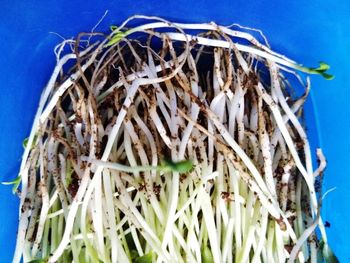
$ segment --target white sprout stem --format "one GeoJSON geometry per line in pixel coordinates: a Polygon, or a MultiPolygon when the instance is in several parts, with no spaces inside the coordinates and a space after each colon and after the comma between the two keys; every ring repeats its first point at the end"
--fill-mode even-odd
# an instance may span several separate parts
{"type": "MultiPolygon", "coordinates": [[[[186,39],[193,40],[202,45],[216,47],[226,48],[230,48],[232,44],[224,40],[211,39],[197,36],[195,36],[188,34],[184,35],[180,33],[177,33],[169,32],[165,34],[173,40],[182,41],[186,41],[186,39]]],[[[300,66],[283,58],[278,57],[274,55],[258,49],[253,47],[243,45],[238,43],[234,43],[235,46],[239,51],[244,52],[250,53],[258,56],[275,62],[282,65],[295,69],[300,69],[300,66]]]]}
{"type": "Polygon", "coordinates": [[[213,255],[214,262],[217,263],[221,262],[221,255],[219,245],[219,241],[217,236],[217,232],[215,231],[216,227],[215,226],[213,210],[211,205],[210,198],[208,194],[202,186],[199,192],[199,200],[203,200],[201,202],[201,208],[203,212],[204,221],[208,232],[209,242],[211,246],[211,251],[213,255]]]}
{"type": "Polygon", "coordinates": [[[295,148],[291,137],[283,121],[283,119],[280,112],[277,108],[276,104],[272,99],[266,92],[264,88],[261,84],[262,83],[258,83],[257,88],[258,91],[264,100],[270,107],[279,128],[294,159],[297,166],[304,178],[310,190],[312,204],[313,208],[317,207],[317,203],[314,189],[313,180],[314,179],[310,178],[305,168],[301,162],[300,158],[295,148]]]}
{"type": "Polygon", "coordinates": [[[259,115],[258,122],[259,136],[260,138],[262,155],[264,162],[264,174],[267,187],[271,194],[274,199],[277,200],[276,188],[273,176],[272,165],[270,146],[270,141],[268,133],[265,127],[266,127],[266,123],[263,109],[262,108],[262,101],[260,98],[258,105],[258,117],[259,115]]]}
{"type": "Polygon", "coordinates": [[[287,262],[288,263],[296,262],[295,261],[296,257],[299,251],[305,242],[308,237],[313,233],[318,224],[318,218],[320,217],[317,217],[314,221],[302,234],[299,238],[297,242],[293,248],[290,254],[290,256],[287,262]]]}
{"type": "MultiPolygon", "coordinates": [[[[230,29],[230,28],[218,25],[214,23],[191,24],[177,23],[173,23],[174,26],[184,29],[203,30],[220,30],[227,34],[231,36],[240,38],[248,40],[248,41],[269,53],[271,53],[276,56],[284,59],[293,63],[295,62],[291,60],[282,55],[279,54],[271,50],[266,46],[259,43],[253,36],[248,33],[243,32],[230,29]]],[[[129,35],[135,32],[147,30],[148,29],[165,28],[174,27],[170,24],[165,22],[155,22],[136,27],[127,31],[126,34],[129,35]]],[[[146,18],[143,16],[135,16],[132,18],[146,18]]],[[[160,18],[154,17],[155,20],[160,18]]]]}
{"type": "Polygon", "coordinates": [[[327,162],[326,161],[325,157],[321,149],[319,147],[316,151],[316,153],[318,157],[320,163],[318,168],[317,168],[313,174],[314,178],[315,178],[321,175],[324,170],[326,167],[327,162]]]}
{"type": "Polygon", "coordinates": [[[113,203],[113,197],[112,193],[110,177],[110,173],[106,169],[103,173],[103,183],[106,199],[108,214],[108,220],[110,227],[110,231],[109,233],[111,241],[111,262],[114,262],[113,263],[118,261],[118,257],[122,252],[122,248],[119,239],[117,235],[117,226],[115,223],[115,213],[113,203]]]}

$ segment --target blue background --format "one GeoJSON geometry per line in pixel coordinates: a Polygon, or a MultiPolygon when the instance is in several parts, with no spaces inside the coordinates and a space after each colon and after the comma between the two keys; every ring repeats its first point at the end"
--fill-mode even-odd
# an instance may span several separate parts
{"type": "MultiPolygon", "coordinates": [[[[109,25],[119,23],[129,16],[136,14],[155,15],[179,22],[202,22],[215,21],[220,24],[229,24],[235,22],[248,26],[262,29],[269,41],[273,49],[307,65],[316,66],[318,61],[323,60],[332,65],[331,72],[337,77],[332,81],[326,81],[316,76],[312,77],[312,96],[317,130],[311,127],[309,131],[313,137],[313,146],[322,146],[328,160],[324,190],[336,186],[337,190],[328,195],[323,204],[323,218],[331,223],[331,227],[328,231],[329,241],[342,263],[350,259],[350,233],[349,229],[350,215],[349,191],[350,187],[350,159],[348,155],[350,148],[350,107],[348,103],[350,98],[348,88],[350,81],[349,67],[350,51],[350,4],[347,0],[329,1],[288,1],[261,1],[186,1],[182,0],[170,1],[163,0],[99,1],[6,1],[0,0],[0,165],[0,180],[4,181],[16,178],[22,152],[22,140],[28,136],[41,91],[51,74],[54,64],[53,46],[61,40],[56,36],[48,32],[56,32],[67,38],[74,36],[81,31],[89,31],[103,15],[106,10],[110,11],[99,28],[106,31],[109,25]]],[[[17,198],[11,194],[10,187],[0,185],[0,238],[1,262],[11,262],[14,247],[17,222],[17,198]]]]}

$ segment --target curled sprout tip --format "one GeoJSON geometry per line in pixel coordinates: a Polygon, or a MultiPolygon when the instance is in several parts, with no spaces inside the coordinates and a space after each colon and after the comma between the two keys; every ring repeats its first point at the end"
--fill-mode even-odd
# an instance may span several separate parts
{"type": "Polygon", "coordinates": [[[306,73],[313,74],[318,74],[320,75],[327,80],[331,80],[334,79],[335,76],[328,73],[326,71],[330,69],[330,67],[327,63],[323,62],[320,62],[318,68],[310,68],[302,66],[297,66],[296,68],[306,73]]]}
{"type": "Polygon", "coordinates": [[[12,189],[12,193],[14,194],[16,193],[19,186],[21,182],[21,177],[20,175],[18,176],[12,181],[6,182],[2,182],[3,185],[13,185],[12,189]]]}

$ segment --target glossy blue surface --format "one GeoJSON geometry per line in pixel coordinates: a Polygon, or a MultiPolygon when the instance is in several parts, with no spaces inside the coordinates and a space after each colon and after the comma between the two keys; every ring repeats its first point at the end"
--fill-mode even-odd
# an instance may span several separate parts
{"type": "MultiPolygon", "coordinates": [[[[172,1],[161,0],[131,1],[41,1],[14,1],[1,1],[0,19],[0,180],[4,181],[16,178],[22,152],[22,140],[28,136],[41,91],[49,77],[54,65],[53,47],[61,40],[56,36],[48,32],[56,32],[67,38],[74,36],[81,31],[89,31],[108,9],[109,13],[99,28],[106,31],[109,25],[119,23],[129,16],[135,14],[158,15],[171,20],[185,22],[202,22],[215,21],[222,24],[229,24],[235,22],[248,26],[262,29],[269,40],[272,48],[306,65],[316,66],[319,60],[324,60],[332,66],[331,72],[337,77],[332,81],[326,81],[319,77],[312,77],[314,108],[319,137],[314,129],[310,130],[315,146],[322,146],[329,162],[324,190],[336,186],[337,190],[331,193],[323,203],[323,218],[331,223],[331,227],[328,231],[329,241],[342,263],[350,261],[350,232],[349,228],[350,216],[349,190],[350,186],[350,159],[348,154],[350,147],[350,106],[348,105],[350,76],[349,72],[350,46],[350,5],[347,0],[329,1],[291,1],[287,4],[276,0],[268,1],[186,1],[182,0],[172,1]]],[[[12,195],[10,188],[0,185],[0,232],[1,262],[11,262],[15,242],[15,237],[17,222],[17,198],[12,195]]]]}

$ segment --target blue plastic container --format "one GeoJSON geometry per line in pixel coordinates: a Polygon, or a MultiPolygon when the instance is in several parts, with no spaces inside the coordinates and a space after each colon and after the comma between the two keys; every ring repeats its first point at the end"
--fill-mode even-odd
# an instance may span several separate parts
{"type": "MultiPolygon", "coordinates": [[[[350,144],[350,108],[348,104],[350,76],[349,71],[350,47],[350,4],[347,0],[329,1],[289,1],[288,5],[276,0],[265,1],[187,1],[183,0],[169,1],[150,0],[144,1],[47,1],[43,2],[14,0],[6,2],[2,1],[0,13],[0,68],[0,181],[7,181],[16,178],[22,153],[22,141],[29,133],[42,89],[50,77],[55,62],[53,47],[61,40],[58,36],[48,32],[56,32],[67,38],[75,36],[81,31],[89,31],[107,10],[110,10],[98,29],[107,30],[109,25],[119,23],[129,16],[136,14],[155,15],[179,22],[203,22],[214,21],[220,24],[230,24],[234,22],[248,26],[262,29],[269,41],[273,49],[288,56],[297,61],[310,66],[317,66],[318,61],[323,60],[332,66],[330,72],[337,76],[333,81],[327,81],[317,76],[312,76],[312,99],[309,103],[308,117],[309,131],[314,147],[322,147],[328,160],[324,190],[337,187],[323,202],[323,218],[332,224],[328,231],[329,241],[334,251],[342,262],[350,262],[350,201],[349,191],[350,187],[350,160],[349,156],[350,144]]],[[[10,193],[12,188],[0,185],[0,262],[11,262],[15,244],[18,215],[18,199],[10,193]]]]}

